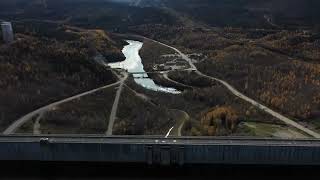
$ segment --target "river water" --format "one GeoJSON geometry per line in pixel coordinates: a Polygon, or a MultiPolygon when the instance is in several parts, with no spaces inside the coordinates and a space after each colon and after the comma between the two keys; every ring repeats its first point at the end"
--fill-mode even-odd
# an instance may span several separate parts
{"type": "Polygon", "coordinates": [[[165,92],[166,93],[178,94],[182,93],[174,88],[159,86],[150,78],[148,76],[145,72],[141,57],[140,58],[139,52],[141,49],[143,45],[143,43],[138,41],[126,40],[129,44],[124,47],[122,51],[124,55],[126,58],[125,60],[121,62],[107,64],[112,68],[119,68],[127,70],[130,73],[138,72],[142,72],[142,74],[133,74],[134,79],[136,83],[150,90],[157,91],[165,92]]]}

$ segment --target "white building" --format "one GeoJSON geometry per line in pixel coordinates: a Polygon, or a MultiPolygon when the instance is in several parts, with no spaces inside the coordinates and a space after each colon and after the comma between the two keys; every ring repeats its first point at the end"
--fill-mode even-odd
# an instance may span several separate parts
{"type": "Polygon", "coordinates": [[[13,30],[12,28],[12,24],[9,22],[2,22],[1,25],[2,33],[4,42],[9,43],[13,42],[14,38],[13,30]]]}

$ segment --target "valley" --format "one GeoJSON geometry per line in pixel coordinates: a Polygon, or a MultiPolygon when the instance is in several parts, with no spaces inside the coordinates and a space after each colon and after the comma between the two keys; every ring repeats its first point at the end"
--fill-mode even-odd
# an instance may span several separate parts
{"type": "Polygon", "coordinates": [[[7,134],[19,133],[26,134],[94,134],[110,136],[115,135],[153,135],[162,137],[173,136],[210,136],[296,138],[319,138],[320,98],[320,36],[318,16],[314,8],[320,6],[316,1],[301,5],[298,1],[292,2],[292,8],[304,7],[294,15],[280,3],[271,0],[267,2],[246,0],[242,1],[195,1],[189,0],[167,1],[128,1],[116,2],[95,0],[91,2],[84,0],[74,3],[68,0],[58,1],[47,1],[46,6],[36,1],[27,3],[21,0],[20,7],[12,10],[9,2],[1,4],[4,11],[0,11],[0,18],[12,22],[16,33],[16,41],[9,45],[0,43],[0,85],[1,113],[0,130],[7,134]]]}

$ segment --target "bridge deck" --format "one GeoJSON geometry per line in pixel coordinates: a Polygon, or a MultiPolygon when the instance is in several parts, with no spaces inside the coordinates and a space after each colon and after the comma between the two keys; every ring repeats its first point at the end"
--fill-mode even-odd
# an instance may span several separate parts
{"type": "Polygon", "coordinates": [[[129,72],[129,74],[160,74],[165,72],[163,71],[153,71],[149,72],[129,72]]]}

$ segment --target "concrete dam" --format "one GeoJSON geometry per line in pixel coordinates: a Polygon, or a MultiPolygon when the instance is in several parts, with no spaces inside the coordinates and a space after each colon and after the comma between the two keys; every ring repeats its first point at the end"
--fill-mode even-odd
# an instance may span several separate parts
{"type": "Polygon", "coordinates": [[[177,166],[198,164],[211,165],[225,164],[240,165],[320,165],[320,140],[287,140],[265,139],[227,138],[177,138],[137,137],[99,137],[95,136],[77,137],[50,136],[45,138],[41,137],[15,136],[4,136],[0,138],[0,160],[11,161],[31,161],[54,162],[95,162],[118,163],[133,163],[153,165],[177,165],[177,166]]]}

